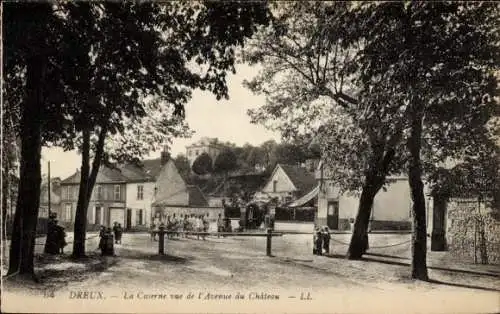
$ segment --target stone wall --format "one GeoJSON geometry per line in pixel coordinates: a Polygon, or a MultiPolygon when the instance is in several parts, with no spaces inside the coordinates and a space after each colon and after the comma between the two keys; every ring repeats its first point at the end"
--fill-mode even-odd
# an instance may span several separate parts
{"type": "Polygon", "coordinates": [[[491,210],[476,200],[466,199],[451,199],[448,204],[448,246],[450,253],[468,262],[486,263],[493,264],[500,264],[500,221],[494,218],[491,214],[491,210]]]}
{"type": "Polygon", "coordinates": [[[409,221],[390,221],[376,220],[372,220],[371,223],[370,229],[373,230],[384,230],[388,231],[399,230],[411,230],[412,223],[409,221]]]}

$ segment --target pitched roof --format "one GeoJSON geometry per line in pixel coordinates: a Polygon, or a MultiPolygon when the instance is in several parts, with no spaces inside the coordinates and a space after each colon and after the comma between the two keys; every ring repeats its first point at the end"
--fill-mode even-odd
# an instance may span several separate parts
{"type": "Polygon", "coordinates": [[[153,159],[143,160],[141,163],[146,175],[150,176],[156,179],[158,176],[163,166],[161,163],[161,158],[155,158],[157,159],[153,159]]]}
{"type": "Polygon", "coordinates": [[[198,186],[191,185],[187,185],[187,190],[189,194],[189,206],[208,206],[208,202],[207,200],[198,186]]]}
{"type": "MultiPolygon", "coordinates": [[[[128,163],[124,165],[121,165],[116,168],[112,168],[107,166],[102,165],[99,170],[96,181],[96,183],[110,183],[133,182],[140,182],[155,181],[163,166],[161,163],[161,158],[144,160],[138,164],[128,163]]],[[[80,172],[78,171],[69,177],[61,181],[62,184],[78,184],[80,181],[80,172]]]]}
{"type": "MultiPolygon", "coordinates": [[[[107,166],[102,165],[99,169],[96,180],[96,184],[105,183],[126,183],[127,179],[118,168],[111,168],[107,166]]],[[[69,177],[61,181],[61,184],[80,184],[81,174],[79,170],[69,177]]]]}
{"type": "Polygon", "coordinates": [[[156,200],[152,205],[155,206],[196,206],[205,207],[209,206],[208,202],[203,193],[198,186],[194,185],[188,185],[173,194],[161,199],[156,200]],[[174,204],[173,201],[178,201],[176,198],[178,195],[184,193],[188,193],[188,204],[174,204]]]}
{"type": "Polygon", "coordinates": [[[294,185],[299,191],[299,194],[302,196],[314,189],[317,184],[317,181],[313,173],[310,172],[306,169],[300,166],[281,164],[277,164],[282,168],[294,185]]]}
{"type": "Polygon", "coordinates": [[[294,201],[287,205],[288,207],[292,207],[292,208],[296,207],[300,207],[305,205],[318,196],[319,191],[319,187],[318,184],[315,188],[308,193],[304,195],[300,198],[294,201]]]}
{"type": "Polygon", "coordinates": [[[127,182],[139,182],[154,181],[155,177],[147,173],[144,168],[140,165],[132,164],[126,164],[124,165],[119,167],[122,174],[127,178],[127,182]]]}

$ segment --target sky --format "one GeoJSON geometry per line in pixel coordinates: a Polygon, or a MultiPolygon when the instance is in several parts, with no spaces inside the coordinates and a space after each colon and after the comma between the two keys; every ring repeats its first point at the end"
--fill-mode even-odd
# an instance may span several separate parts
{"type": "MultiPolygon", "coordinates": [[[[185,153],[185,147],[203,137],[218,137],[222,142],[230,141],[240,146],[246,144],[259,145],[269,139],[280,141],[280,135],[276,132],[271,131],[260,125],[250,124],[250,118],[247,114],[247,109],[256,108],[263,105],[265,101],[264,97],[255,95],[247,89],[242,84],[245,79],[250,79],[257,74],[258,69],[247,65],[237,65],[237,75],[228,75],[228,81],[229,99],[217,101],[211,93],[196,90],[191,100],[186,106],[186,120],[190,127],[195,133],[190,139],[174,139],[171,148],[171,154],[175,156],[180,153],[185,153]]],[[[46,175],[49,161],[51,165],[50,167],[51,177],[57,177],[66,178],[80,168],[80,155],[75,151],[64,152],[61,148],[42,148],[42,173],[46,175]]],[[[160,156],[160,151],[151,154],[148,158],[156,158],[160,156]]]]}

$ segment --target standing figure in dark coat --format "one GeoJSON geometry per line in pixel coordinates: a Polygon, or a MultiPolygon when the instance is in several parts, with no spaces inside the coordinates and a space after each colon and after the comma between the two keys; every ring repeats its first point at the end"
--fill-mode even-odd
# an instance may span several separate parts
{"type": "Polygon", "coordinates": [[[104,256],[113,256],[114,254],[113,240],[113,236],[112,229],[110,228],[104,228],[104,231],[102,235],[100,245],[101,251],[101,255],[104,256]]]}
{"type": "Polygon", "coordinates": [[[117,237],[118,223],[116,222],[115,221],[112,229],[114,236],[115,240],[115,244],[119,243],[117,241],[117,237]]]}
{"type": "Polygon", "coordinates": [[[57,220],[55,220],[55,224],[56,224],[54,228],[55,228],[57,237],[57,242],[59,254],[63,254],[64,252],[64,248],[67,244],[67,242],[65,240],[66,235],[65,228],[61,226],[57,225],[57,220]]]}
{"type": "Polygon", "coordinates": [[[329,228],[326,225],[325,227],[324,225],[322,234],[323,238],[323,254],[329,254],[330,250],[330,241],[331,237],[329,228]]]}
{"type": "Polygon", "coordinates": [[[106,229],[104,225],[101,225],[99,233],[99,239],[100,237],[98,249],[102,250],[104,246],[104,238],[106,231],[106,229]]]}
{"type": "Polygon", "coordinates": [[[119,223],[113,227],[114,234],[115,238],[115,243],[118,244],[118,243],[121,244],[121,241],[123,230],[120,223],[119,223]]]}
{"type": "Polygon", "coordinates": [[[49,221],[48,226],[47,237],[44,252],[50,254],[63,254],[64,247],[67,245],[65,238],[66,234],[63,227],[58,225],[58,221],[52,216],[49,221]]]}
{"type": "Polygon", "coordinates": [[[313,243],[314,247],[313,248],[313,254],[318,255],[322,255],[322,236],[321,229],[316,229],[314,234],[313,243]]]}

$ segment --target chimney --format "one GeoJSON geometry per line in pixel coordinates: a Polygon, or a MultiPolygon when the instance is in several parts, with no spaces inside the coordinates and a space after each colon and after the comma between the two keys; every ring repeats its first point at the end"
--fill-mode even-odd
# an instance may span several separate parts
{"type": "Polygon", "coordinates": [[[166,164],[169,161],[170,157],[170,153],[168,151],[164,150],[161,153],[161,164],[162,166],[166,164]]]}

